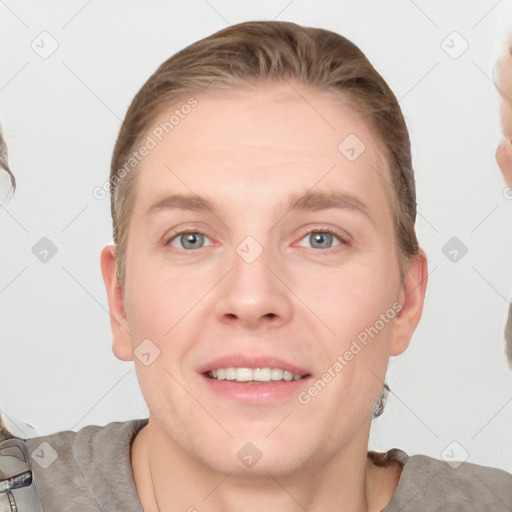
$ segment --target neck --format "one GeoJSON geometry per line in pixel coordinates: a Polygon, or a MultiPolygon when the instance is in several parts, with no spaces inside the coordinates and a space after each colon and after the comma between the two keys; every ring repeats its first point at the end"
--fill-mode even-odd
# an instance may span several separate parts
{"type": "Polygon", "coordinates": [[[240,476],[233,472],[226,474],[217,472],[186,452],[163,432],[150,418],[148,425],[139,432],[132,445],[131,460],[135,484],[144,512],[168,512],[176,510],[211,512],[230,512],[242,509],[248,512],[267,510],[293,512],[335,510],[342,510],[346,512],[379,511],[389,502],[397,486],[400,473],[396,468],[378,468],[366,457],[368,436],[362,435],[363,443],[355,441],[341,453],[330,459],[311,464],[307,463],[290,473],[276,475],[269,471],[249,476],[240,476]]]}

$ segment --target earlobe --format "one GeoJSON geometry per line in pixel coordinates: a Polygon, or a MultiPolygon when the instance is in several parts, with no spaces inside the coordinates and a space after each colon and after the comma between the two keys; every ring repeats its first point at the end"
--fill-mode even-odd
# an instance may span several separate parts
{"type": "Polygon", "coordinates": [[[112,245],[106,245],[101,252],[101,270],[107,294],[110,316],[110,320],[113,337],[112,348],[115,355],[118,359],[125,361],[129,361],[133,360],[133,353],[131,339],[128,322],[125,310],[123,293],[116,274],[116,246],[112,245]]]}
{"type": "Polygon", "coordinates": [[[426,257],[424,251],[420,249],[418,255],[411,258],[400,295],[400,302],[403,306],[395,319],[390,355],[395,356],[404,352],[407,348],[414,332],[418,324],[422,314],[425,295],[428,278],[428,269],[426,257]]]}

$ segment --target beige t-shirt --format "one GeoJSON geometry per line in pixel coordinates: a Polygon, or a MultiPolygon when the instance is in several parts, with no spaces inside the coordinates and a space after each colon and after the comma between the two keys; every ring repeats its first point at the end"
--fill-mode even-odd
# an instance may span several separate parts
{"type": "MultiPolygon", "coordinates": [[[[112,422],[105,426],[87,426],[78,431],[63,431],[50,435],[31,438],[26,441],[42,506],[44,512],[143,512],[132,475],[130,460],[130,447],[135,435],[149,422],[146,418],[120,422],[112,422]]],[[[397,489],[391,501],[381,512],[488,511],[512,511],[512,475],[504,471],[465,462],[455,469],[446,462],[422,455],[409,456],[403,451],[394,449],[391,454],[404,465],[397,489]]],[[[197,511],[202,509],[197,503],[197,511]]]]}

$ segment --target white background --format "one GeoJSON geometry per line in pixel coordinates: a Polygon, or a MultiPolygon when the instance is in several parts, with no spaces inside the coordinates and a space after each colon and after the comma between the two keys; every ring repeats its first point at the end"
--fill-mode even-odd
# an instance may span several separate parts
{"type": "Polygon", "coordinates": [[[118,362],[111,350],[111,335],[106,295],[99,264],[100,249],[111,241],[110,199],[96,200],[91,191],[108,180],[111,154],[120,123],[134,94],[161,62],[183,47],[231,24],[254,19],[275,19],[335,30],[355,42],[366,54],[399,98],[411,135],[418,196],[418,237],[427,254],[431,273],[423,318],[407,353],[391,361],[388,380],[393,392],[384,415],[374,423],[370,446],[382,451],[394,447],[439,458],[452,441],[456,457],[468,453],[470,461],[512,471],[512,373],[505,360],[503,331],[512,288],[512,200],[505,200],[503,183],[493,156],[499,137],[498,98],[492,82],[493,69],[511,13],[509,0],[471,1],[291,1],[238,2],[225,0],[161,1],[116,1],[82,0],[47,2],[5,0],[0,3],[0,96],[1,122],[19,189],[1,208],[0,315],[0,408],[7,424],[24,437],[147,416],[148,412],[140,392],[132,362],[118,362]],[[51,260],[42,264],[31,249],[43,236],[49,237],[59,250],[51,260]],[[468,247],[468,253],[455,264],[444,255],[441,248],[455,235],[468,247]],[[30,47],[45,37],[47,49],[51,42],[42,32],[47,31],[58,43],[58,49],[45,60],[30,47]],[[452,56],[463,48],[463,37],[470,47],[456,59],[452,56]],[[452,46],[451,57],[442,47],[452,46]]]}

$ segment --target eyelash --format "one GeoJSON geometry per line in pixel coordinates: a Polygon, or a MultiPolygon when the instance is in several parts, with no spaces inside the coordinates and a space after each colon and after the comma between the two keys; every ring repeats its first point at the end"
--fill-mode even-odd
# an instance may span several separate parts
{"type": "MultiPolygon", "coordinates": [[[[327,255],[338,250],[341,250],[342,246],[349,246],[350,244],[346,237],[343,236],[335,230],[330,228],[316,228],[310,229],[304,228],[301,232],[300,240],[313,233],[322,233],[329,234],[335,237],[339,240],[340,244],[327,249],[316,251],[327,255]]],[[[191,233],[194,234],[200,234],[209,237],[203,233],[194,228],[186,228],[175,233],[169,238],[167,240],[164,245],[168,247],[173,240],[182,235],[191,233]]],[[[185,252],[193,252],[193,250],[188,250],[184,249],[185,252]]]]}

